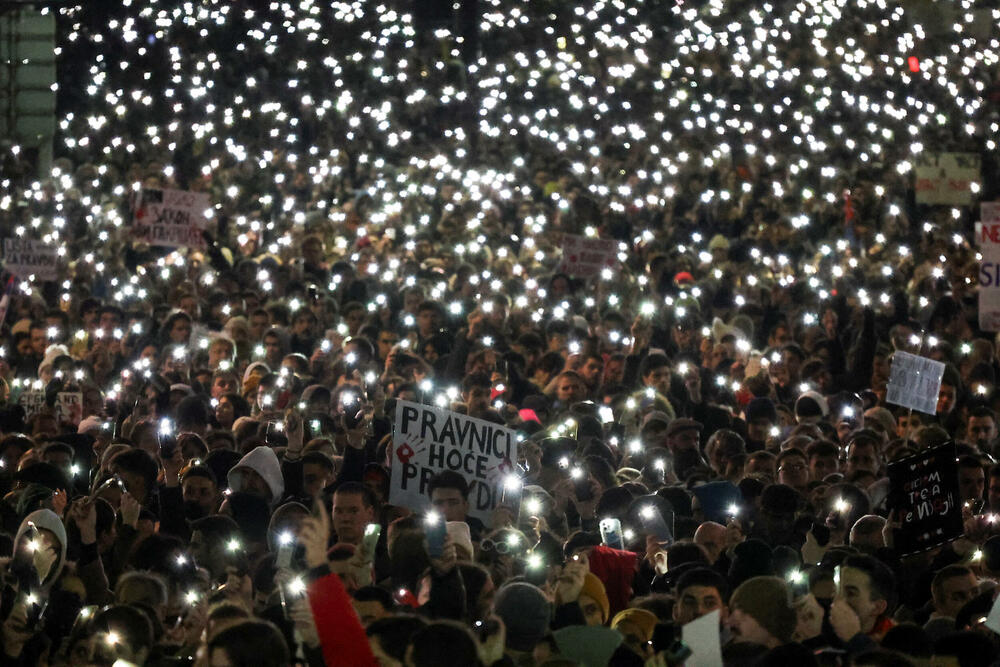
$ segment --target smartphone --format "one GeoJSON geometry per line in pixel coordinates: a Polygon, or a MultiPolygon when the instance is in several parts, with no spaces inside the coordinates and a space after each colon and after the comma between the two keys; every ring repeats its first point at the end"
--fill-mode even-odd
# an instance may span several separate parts
{"type": "Polygon", "coordinates": [[[346,426],[350,429],[354,429],[360,424],[363,419],[363,413],[359,396],[354,391],[345,391],[341,393],[338,410],[344,417],[346,426]]]}
{"type": "Polygon", "coordinates": [[[581,468],[574,468],[571,472],[571,477],[573,482],[576,498],[581,501],[588,501],[594,498],[590,481],[590,476],[586,471],[581,468]]]}
{"type": "Polygon", "coordinates": [[[437,558],[442,555],[446,534],[446,523],[443,517],[435,512],[429,512],[425,518],[425,535],[427,540],[428,550],[428,554],[433,558],[437,558]]]}
{"type": "Polygon", "coordinates": [[[500,628],[498,621],[495,619],[486,619],[485,621],[481,620],[477,620],[474,625],[474,630],[481,644],[484,643],[498,632],[500,628]]]}
{"type": "Polygon", "coordinates": [[[33,630],[37,630],[46,612],[49,602],[48,594],[41,596],[32,592],[25,593],[26,619],[26,628],[33,630]]]}
{"type": "Polygon", "coordinates": [[[177,443],[176,438],[173,434],[168,434],[160,433],[158,437],[159,443],[159,455],[162,460],[167,460],[173,458],[176,448],[177,443]]]}
{"type": "Polygon", "coordinates": [[[116,474],[115,474],[100,485],[94,492],[91,497],[92,499],[98,497],[100,493],[115,486],[123,493],[127,492],[127,488],[121,478],[116,474]]]}
{"type": "MultiPolygon", "coordinates": [[[[363,552],[366,558],[370,560],[374,558],[377,545],[383,527],[377,523],[371,523],[366,526],[362,543],[363,552]]],[[[443,521],[440,524],[445,525],[443,521]]]]}
{"type": "Polygon", "coordinates": [[[622,529],[620,520],[616,518],[606,518],[599,521],[599,527],[602,543],[611,548],[619,550],[625,550],[622,529]]]}
{"type": "Polygon", "coordinates": [[[279,547],[276,557],[276,567],[280,569],[286,569],[290,567],[295,547],[295,540],[291,532],[285,531],[278,536],[279,547]]]}
{"type": "MultiPolygon", "coordinates": [[[[656,537],[659,542],[663,543],[672,544],[673,540],[673,533],[671,528],[658,508],[650,504],[649,506],[642,508],[639,512],[640,519],[645,533],[656,537]]],[[[671,524],[673,518],[671,513],[671,524]]]]}
{"type": "Polygon", "coordinates": [[[819,546],[826,546],[829,542],[831,534],[829,527],[818,522],[813,522],[812,525],[811,530],[819,546]]]}
{"type": "Polygon", "coordinates": [[[278,422],[267,422],[265,433],[265,443],[270,447],[280,447],[287,446],[287,438],[283,431],[283,426],[278,427],[278,422]]]}

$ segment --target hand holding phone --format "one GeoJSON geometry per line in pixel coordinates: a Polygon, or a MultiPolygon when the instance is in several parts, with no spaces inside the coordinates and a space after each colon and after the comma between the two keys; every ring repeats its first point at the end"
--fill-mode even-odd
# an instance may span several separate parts
{"type": "MultiPolygon", "coordinates": [[[[382,528],[380,524],[376,523],[371,523],[366,526],[362,542],[362,557],[365,562],[373,562],[378,541],[380,537],[382,528]]],[[[445,522],[441,522],[443,526],[445,522]]]]}
{"type": "Polygon", "coordinates": [[[425,530],[425,535],[427,540],[428,552],[431,558],[439,558],[443,553],[444,544],[446,535],[446,523],[443,517],[438,512],[432,511],[426,515],[424,520],[425,530]]]}
{"type": "Polygon", "coordinates": [[[616,518],[606,518],[599,521],[599,526],[602,543],[611,548],[621,550],[625,549],[621,524],[620,520],[616,518]]]}

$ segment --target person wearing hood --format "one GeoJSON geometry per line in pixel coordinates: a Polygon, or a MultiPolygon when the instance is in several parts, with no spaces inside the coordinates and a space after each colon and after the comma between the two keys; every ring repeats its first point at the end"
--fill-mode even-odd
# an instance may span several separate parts
{"type": "Polygon", "coordinates": [[[266,446],[258,446],[245,455],[228,473],[229,488],[234,492],[245,492],[261,496],[273,507],[284,496],[284,482],[280,462],[272,449],[266,446]]]}
{"type": "Polygon", "coordinates": [[[45,508],[31,513],[21,522],[13,543],[13,557],[9,567],[13,583],[4,586],[0,607],[4,618],[2,634],[0,665],[25,665],[36,664],[47,647],[47,638],[39,631],[41,614],[47,606],[50,590],[61,574],[66,558],[67,537],[64,526],[58,515],[45,508]]]}

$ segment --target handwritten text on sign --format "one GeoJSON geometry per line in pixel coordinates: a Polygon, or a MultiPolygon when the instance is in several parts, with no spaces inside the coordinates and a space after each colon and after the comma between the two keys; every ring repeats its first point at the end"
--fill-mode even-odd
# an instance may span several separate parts
{"type": "Polygon", "coordinates": [[[390,486],[390,503],[419,511],[430,507],[428,484],[434,475],[445,470],[452,470],[462,475],[470,486],[469,515],[486,521],[504,493],[504,477],[513,472],[517,454],[516,432],[497,424],[446,410],[399,400],[396,411],[390,486]]]}
{"type": "Polygon", "coordinates": [[[980,176],[980,155],[973,153],[941,152],[923,152],[917,156],[915,170],[916,180],[915,187],[917,204],[930,204],[967,205],[972,203],[972,183],[978,183],[980,176]]]}
{"type": "Polygon", "coordinates": [[[900,527],[894,530],[894,548],[903,555],[931,548],[961,535],[963,531],[962,511],[958,485],[958,470],[956,460],[956,448],[953,441],[940,446],[889,464],[887,468],[890,484],[889,504],[900,527]]]}
{"type": "Polygon", "coordinates": [[[613,240],[589,238],[567,234],[563,236],[563,243],[562,247],[563,257],[559,270],[572,276],[585,278],[597,275],[605,268],[610,268],[617,265],[617,242],[613,240]]]}
{"type": "Polygon", "coordinates": [[[886,399],[889,403],[931,414],[936,414],[941,382],[945,365],[938,361],[904,352],[898,351],[893,354],[886,399]]]}
{"type": "Polygon", "coordinates": [[[134,234],[137,241],[157,246],[202,248],[206,245],[201,233],[206,227],[205,211],[210,208],[210,200],[208,194],[170,189],[151,189],[143,188],[137,195],[134,210],[134,234]]]}
{"type": "Polygon", "coordinates": [[[5,269],[20,278],[27,278],[33,274],[37,280],[55,280],[57,276],[57,249],[40,241],[14,238],[4,238],[3,243],[3,259],[5,269]]]}

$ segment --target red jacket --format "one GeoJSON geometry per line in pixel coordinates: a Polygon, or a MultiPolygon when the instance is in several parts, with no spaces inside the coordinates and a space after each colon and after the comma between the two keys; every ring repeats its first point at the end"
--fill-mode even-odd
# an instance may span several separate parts
{"type": "Polygon", "coordinates": [[[600,544],[592,549],[589,558],[590,571],[604,583],[610,606],[609,620],[618,612],[626,608],[632,592],[632,585],[639,556],[631,552],[614,549],[600,544]]]}
{"type": "Polygon", "coordinates": [[[353,608],[349,597],[338,575],[330,574],[310,583],[307,589],[311,609],[320,641],[324,659],[327,667],[380,667],[371,651],[366,634],[353,608]]]}

